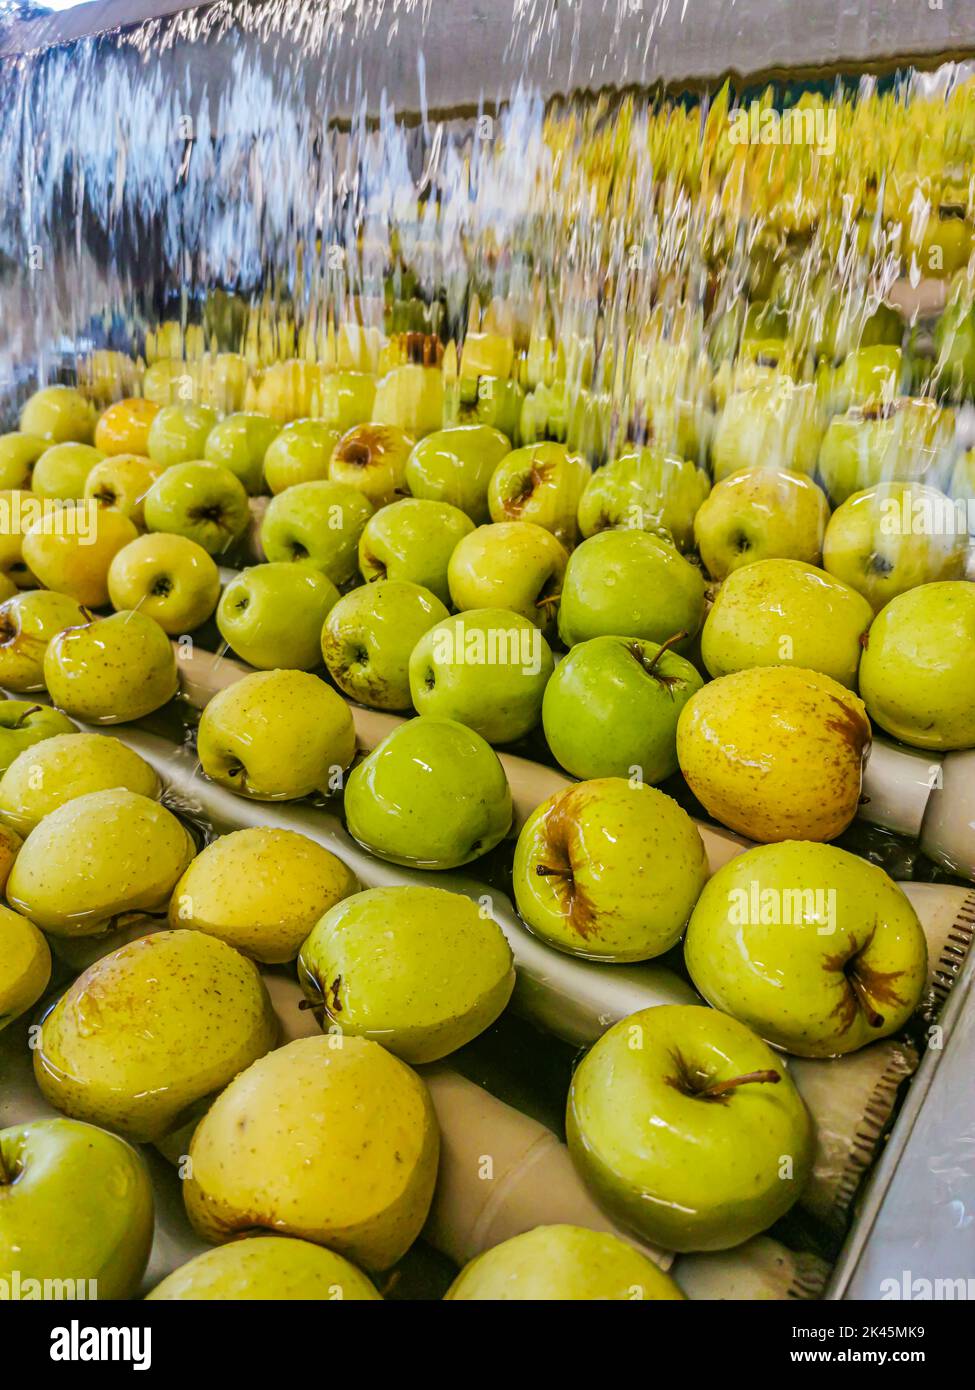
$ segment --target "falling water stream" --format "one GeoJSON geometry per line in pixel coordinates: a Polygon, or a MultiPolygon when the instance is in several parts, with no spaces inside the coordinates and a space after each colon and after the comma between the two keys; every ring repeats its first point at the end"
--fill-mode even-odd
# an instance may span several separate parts
{"type": "MultiPolygon", "coordinates": [[[[498,370],[514,378],[515,408],[538,381],[566,383],[562,399],[535,413],[542,435],[566,428],[595,457],[605,457],[626,435],[677,444],[681,414],[706,412],[695,368],[716,322],[727,319],[729,353],[742,339],[741,302],[788,248],[788,268],[769,285],[803,352],[814,352],[824,313],[838,311],[851,341],[905,270],[878,215],[864,237],[864,167],[856,168],[858,97],[875,95],[875,81],[836,83],[829,95],[839,116],[836,151],[797,147],[743,164],[728,141],[728,89],[718,86],[672,102],[660,89],[622,89],[622,78],[652,70],[655,36],[672,0],[643,6],[636,52],[631,42],[634,0],[604,0],[599,49],[579,37],[584,7],[550,0],[517,0],[492,88],[466,86],[461,45],[446,78],[438,63],[438,110],[431,109],[425,51],[446,46],[444,8],[415,0],[366,0],[325,6],[277,0],[240,6],[221,3],[6,61],[1,68],[0,186],[3,190],[0,379],[17,398],[33,383],[71,375],[74,354],[103,346],[148,356],[146,334],[163,318],[197,330],[155,354],[244,353],[251,363],[297,356],[328,361],[340,325],[438,334],[451,364],[469,331],[487,330],[511,338],[517,359],[498,370]],[[853,191],[824,217],[806,203],[845,180],[853,191]],[[778,202],[755,196],[762,181],[778,181],[778,202]],[[660,381],[659,343],[676,345],[660,381]]],[[[906,132],[918,78],[908,72],[890,96],[906,132]]],[[[950,67],[940,75],[940,93],[949,94],[965,74],[950,67]]]]}
{"type": "MultiPolygon", "coordinates": [[[[911,375],[899,389],[946,394],[950,345],[932,338],[922,287],[952,282],[952,266],[930,264],[939,227],[972,210],[975,101],[966,64],[874,77],[839,76],[730,88],[717,72],[695,85],[653,83],[662,25],[685,20],[690,0],[510,0],[510,14],[471,17],[433,0],[270,0],[242,5],[219,3],[0,61],[0,428],[13,429],[19,403],[40,383],[74,380],[91,353],[106,348],[146,363],[145,391],[189,378],[192,391],[230,409],[255,403],[245,392],[274,364],[298,359],[322,375],[341,368],[379,373],[411,357],[443,363],[444,422],[483,417],[521,439],[560,437],[602,463],[631,439],[706,461],[718,396],[786,364],[797,381],[815,381],[862,341],[910,347],[911,375]],[[822,139],[791,145],[734,140],[736,112],[782,111],[800,99],[823,118],[822,139]],[[465,47],[491,22],[494,64],[465,47]],[[885,303],[908,305],[892,330],[885,303]],[[923,173],[935,165],[946,174],[936,190],[923,173]]],[[[915,872],[904,843],[877,848],[859,824],[860,852],[901,856],[902,877],[915,872]]],[[[104,385],[107,399],[141,389],[122,375],[104,385]]]]}

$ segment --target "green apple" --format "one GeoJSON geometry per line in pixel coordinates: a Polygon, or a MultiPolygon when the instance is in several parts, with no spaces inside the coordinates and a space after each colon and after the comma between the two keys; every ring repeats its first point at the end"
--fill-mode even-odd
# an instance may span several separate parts
{"type": "Polygon", "coordinates": [[[457,543],[474,529],[473,523],[462,511],[448,503],[414,498],[404,498],[379,509],[368,521],[360,537],[358,551],[360,574],[367,583],[386,578],[408,581],[430,590],[446,605],[450,600],[447,576],[449,560],[457,543]]]}
{"type": "Polygon", "coordinates": [[[558,603],[568,560],[567,551],[551,532],[530,522],[510,522],[481,526],[460,540],[452,552],[448,566],[448,583],[452,604],[460,611],[475,609],[505,609],[520,615],[540,628],[546,638],[555,635],[558,603]]]}
{"type": "MultiPolygon", "coordinates": [[[[45,506],[28,491],[15,489],[0,492],[0,576],[21,589],[36,587],[38,581],[28,568],[23,556],[23,542],[25,534],[37,517],[38,508],[45,506]]],[[[48,503],[47,507],[53,511],[52,504],[48,503]]]]}
{"type": "Polygon", "coordinates": [[[373,409],[376,392],[376,380],[371,373],[361,371],[341,370],[324,374],[317,390],[317,408],[312,413],[338,434],[343,434],[355,425],[376,418],[373,409]]]}
{"type": "Polygon", "coordinates": [[[519,422],[519,432],[524,446],[555,439],[565,444],[574,452],[583,454],[590,461],[598,461],[605,453],[612,417],[612,398],[605,393],[571,387],[562,379],[549,385],[541,384],[524,399],[519,422]]]}
{"type": "Polygon", "coordinates": [[[678,633],[686,634],[680,645],[685,647],[698,631],[703,620],[705,584],[702,573],[666,541],[639,530],[604,531],[584,541],[570,556],[562,587],[558,622],[559,634],[566,647],[602,635],[634,637],[662,643],[678,633]]]}
{"type": "Polygon", "coordinates": [[[12,761],[0,779],[0,820],[22,835],[28,835],[45,816],[76,797],[93,792],[123,788],[149,798],[158,797],[160,790],[159,778],[151,766],[119,740],[106,735],[74,731],[58,733],[44,739],[41,746],[26,749],[12,761]]]}
{"type": "Polygon", "coordinates": [[[860,673],[861,692],[871,719],[896,738],[918,748],[945,750],[975,747],[975,585],[965,581],[924,584],[896,597],[884,607],[873,622],[862,658],[860,673]]]}
{"type": "Polygon", "coordinates": [[[232,548],[245,532],[250,520],[250,512],[246,490],[241,482],[229,469],[214,463],[203,461],[188,461],[168,467],[150,489],[144,503],[145,522],[148,530],[184,536],[195,541],[211,555],[220,556],[232,548]]]}
{"type": "MultiPolygon", "coordinates": [[[[663,451],[666,455],[693,462],[695,466],[703,466],[708,457],[715,428],[715,414],[711,405],[710,387],[703,387],[697,393],[687,394],[689,386],[684,386],[681,394],[674,396],[659,394],[650,398],[646,404],[647,429],[644,437],[654,440],[654,447],[663,451]]],[[[612,416],[612,412],[603,428],[604,439],[608,442],[611,436],[612,416]]]]}
{"type": "Polygon", "coordinates": [[[511,950],[500,927],[467,896],[434,888],[401,885],[375,888],[346,898],[317,921],[303,945],[298,962],[299,979],[325,1030],[374,1040],[407,1062],[415,1065],[435,1061],[465,1045],[494,1022],[509,1000],[515,981],[511,950]]]}
{"type": "Polygon", "coordinates": [[[337,693],[317,676],[301,671],[276,670],[251,674],[218,692],[205,707],[198,728],[197,750],[204,773],[239,794],[261,800],[291,800],[320,792],[326,795],[340,784],[355,752],[355,732],[350,709],[337,693]]]}
{"type": "Polygon", "coordinates": [[[417,713],[459,722],[473,729],[491,744],[511,743],[529,733],[539,722],[545,689],[554,668],[551,650],[538,628],[526,618],[504,609],[473,609],[450,618],[446,615],[416,643],[409,661],[409,687],[417,713]]]}
{"type": "Polygon", "coordinates": [[[39,436],[20,432],[0,433],[0,490],[29,488],[33,466],[50,445],[48,440],[39,436]]]}
{"type": "Polygon", "coordinates": [[[579,537],[577,517],[580,500],[592,473],[589,462],[579,454],[570,453],[564,444],[548,442],[512,451],[501,460],[491,477],[488,493],[490,515],[493,522],[529,521],[548,529],[569,549],[579,537]]]}
{"type": "Polygon", "coordinates": [[[917,586],[943,580],[960,579],[964,573],[968,534],[951,501],[942,492],[919,483],[883,483],[850,496],[835,512],[827,528],[823,550],[823,567],[863,595],[877,612],[893,598],[917,586]]]}
{"type": "Polygon", "coordinates": [[[760,846],[732,859],[710,879],[691,916],[684,947],[686,965],[696,987],[713,1006],[733,1015],[774,1045],[802,1057],[839,1056],[902,1030],[919,1002],[927,976],[926,938],[909,899],[881,868],[835,846],[797,841],[760,846]]]}
{"type": "Polygon", "coordinates": [[[371,1281],[340,1255],[305,1240],[270,1235],[245,1237],[202,1253],[170,1274],[146,1296],[147,1301],[382,1301],[371,1281]]]}
{"type": "Polygon", "coordinates": [[[105,455],[130,454],[148,456],[148,433],[152,422],[159,411],[159,405],[146,396],[124,398],[114,402],[100,413],[96,422],[94,434],[94,443],[105,455]]]}
{"type": "Polygon", "coordinates": [[[218,420],[217,412],[207,405],[190,402],[181,402],[163,407],[154,417],[149,427],[147,439],[148,458],[164,469],[173,465],[202,460],[207,439],[218,420]]]}
{"type": "Polygon", "coordinates": [[[317,363],[290,356],[294,332],[294,324],[285,324],[285,337],[278,334],[277,325],[270,323],[266,307],[257,313],[251,321],[245,346],[250,372],[247,376],[243,400],[236,403],[233,408],[253,410],[269,415],[280,423],[318,413],[317,399],[325,371],[317,363]]]}
{"type": "Polygon", "coordinates": [[[704,684],[695,666],[663,645],[635,638],[604,636],[576,644],[558,664],[543,694],[542,717],[546,740],[558,763],[578,778],[629,777],[649,783],[657,783],[677,771],[676,735],[677,721],[686,701],[704,684]]]}
{"type": "Polygon", "coordinates": [[[814,1124],[782,1060],[745,1025],[719,1012],[693,1005],[649,1008],[620,1021],[600,1038],[575,1071],[568,1100],[566,1124],[569,1149],[578,1168],[608,1213],[641,1236],[671,1251],[726,1250],[768,1228],[794,1205],[811,1175],[814,1151],[814,1124]]]}
{"type": "Polygon", "coordinates": [[[713,473],[716,482],[741,470],[755,466],[812,474],[815,470],[825,426],[813,385],[796,385],[788,376],[730,394],[720,415],[711,445],[713,473]]]}
{"type": "Polygon", "coordinates": [[[135,525],[120,511],[114,508],[101,508],[89,501],[76,501],[57,505],[56,513],[39,516],[28,528],[23,540],[23,558],[29,569],[43,586],[63,594],[88,608],[106,607],[109,598],[107,580],[109,567],[116,554],[138,535],[135,525]]]}
{"type": "Polygon", "coordinates": [[[137,611],[153,620],[171,637],[193,632],[212,615],[220,596],[220,575],[214,560],[201,545],[185,536],[156,533],[139,537],[123,547],[114,557],[108,570],[108,589],[112,604],[118,610],[137,611]]]}
{"type": "Polygon", "coordinates": [[[22,840],[20,835],[8,826],[0,824],[0,892],[5,888],[14,861],[22,846],[22,840]]]}
{"type": "Polygon", "coordinates": [[[514,361],[514,341],[508,333],[469,331],[465,334],[458,372],[462,380],[475,381],[483,375],[507,377],[511,375],[514,361]]]}
{"type": "Polygon", "coordinates": [[[380,858],[395,863],[439,870],[458,867],[489,851],[509,832],[513,815],[511,795],[503,767],[488,743],[479,734],[453,721],[419,717],[397,727],[351,772],[345,791],[345,815],[350,835],[380,858]]]}
{"type": "Polygon", "coordinates": [[[141,1156],[126,1141],[90,1125],[56,1117],[0,1130],[0,1277],[8,1287],[16,1280],[20,1291],[10,1297],[59,1299],[68,1298],[128,1299],[136,1294],[147,1263],[153,1238],[153,1197],[150,1179],[141,1156]]]}
{"type": "Polygon", "coordinates": [[[855,408],[833,417],[823,439],[817,468],[831,503],[836,507],[853,494],[885,482],[914,481],[940,486],[947,482],[952,463],[955,428],[953,413],[928,399],[900,398],[888,404],[855,408]]]}
{"type": "Polygon", "coordinates": [[[687,459],[668,454],[658,449],[638,448],[624,453],[594,472],[586,486],[577,508],[580,534],[585,538],[607,529],[626,528],[648,531],[661,536],[683,551],[693,546],[693,518],[708,495],[710,485],[706,473],[687,459]]]}
{"type": "Polygon", "coordinates": [[[101,620],[90,619],[83,625],[65,630],[51,640],[44,657],[44,681],[53,702],[67,713],[89,723],[111,724],[138,719],[166,704],[176,694],[179,683],[175,655],[164,631],[150,616],[138,611],[121,611],[101,620]]]}
{"type": "Polygon", "coordinates": [[[309,560],[341,589],[356,577],[359,539],[373,511],[371,503],[359,491],[344,484],[323,480],[292,485],[274,497],[268,506],[261,527],[261,545],[268,560],[286,562],[309,560]]]}
{"type": "Polygon", "coordinates": [[[779,388],[797,384],[792,374],[789,346],[781,340],[770,339],[742,345],[741,355],[734,364],[727,360],[721,362],[714,374],[711,385],[711,392],[715,403],[722,411],[732,396],[747,392],[756,387],[779,388]]]}
{"type": "Polygon", "coordinates": [[[856,815],[861,799],[863,766],[871,745],[871,727],[862,700],[832,678],[815,671],[787,666],[742,669],[707,683],[687,702],[678,720],[677,747],[680,768],[691,791],[718,822],[751,839],[766,842],[794,839],[829,840],[843,832],[856,815]]]}
{"type": "Polygon", "coordinates": [[[692,334],[673,338],[657,338],[644,345],[637,345],[632,354],[632,412],[644,424],[646,437],[654,441],[654,451],[681,459],[703,461],[707,456],[714,428],[714,416],[711,406],[711,368],[706,356],[691,342],[692,334]]]}
{"type": "Polygon", "coordinates": [[[796,472],[758,467],[732,474],[716,484],[694,518],[694,532],[701,558],[710,576],[721,581],[737,569],[764,560],[779,558],[819,564],[830,510],[824,494],[812,479],[796,472]]]}
{"type": "Polygon", "coordinates": [[[448,616],[446,606],[431,592],[406,580],[384,579],[352,590],[338,601],[328,615],[321,633],[321,654],[334,681],[345,694],[363,705],[386,710],[408,709],[411,703],[410,661],[413,650],[425,633],[448,616]]]}
{"type": "Polygon", "coordinates": [[[826,368],[819,377],[819,387],[827,408],[831,414],[846,412],[852,407],[868,406],[891,401],[899,395],[905,373],[902,349],[894,345],[873,345],[858,348],[848,354],[837,368],[826,368]]]}
{"type": "Polygon", "coordinates": [[[953,188],[946,182],[939,199],[935,193],[934,204],[919,210],[913,196],[908,206],[908,215],[901,220],[906,235],[905,260],[909,254],[912,274],[928,272],[932,278],[946,281],[955,276],[967,282],[967,268],[973,249],[973,235],[968,203],[967,181],[962,185],[959,171],[952,180],[953,188]]]}
{"type": "Polygon", "coordinates": [[[513,868],[515,900],[522,918],[532,931],[560,950],[592,960],[629,961],[646,960],[666,952],[678,941],[707,876],[707,860],[700,834],[690,817],[674,800],[648,785],[618,777],[603,777],[579,783],[552,795],[533,812],[519,834],[513,868]]]}
{"type": "Polygon", "coordinates": [[[864,596],[822,569],[791,559],[764,559],[735,570],[722,584],[705,622],[701,638],[701,654],[708,671],[714,678],[747,668],[789,665],[820,672],[855,690],[862,647],[874,613],[864,596]]]}
{"type": "Polygon", "coordinates": [[[293,831],[268,827],[250,827],[215,838],[191,863],[174,890],[169,909],[170,925],[206,932],[260,962],[274,964],[294,961],[305,938],[320,918],[359,887],[354,874],[332,853],[306,836],[293,831]]]}
{"type": "Polygon", "coordinates": [[[514,442],[520,438],[520,424],[524,408],[525,392],[517,380],[485,374],[473,379],[462,375],[457,384],[458,404],[457,423],[461,425],[482,425],[499,430],[514,442]]]}
{"type": "Polygon", "coordinates": [[[969,400],[975,392],[975,310],[967,295],[959,295],[948,304],[935,325],[933,335],[937,355],[935,379],[939,388],[947,392],[952,400],[969,400]]]}
{"type": "Polygon", "coordinates": [[[242,570],[225,588],[217,609],[216,620],[221,635],[236,654],[251,665],[264,670],[278,668],[307,671],[320,663],[322,626],[329,612],[338,601],[338,592],[331,580],[309,562],[300,563],[272,562],[242,570]]]}
{"type": "Polygon", "coordinates": [[[68,386],[55,385],[38,390],[28,399],[20,415],[19,428],[22,433],[34,435],[54,443],[66,442],[91,443],[96,419],[93,406],[80,392],[68,386]]]}
{"type": "Polygon", "coordinates": [[[271,493],[276,495],[297,484],[327,480],[332,452],[341,437],[338,430],[320,420],[300,419],[285,425],[267,447],[263,461],[264,480],[271,493]]]}
{"type": "Polygon", "coordinates": [[[405,477],[406,463],[414,444],[414,439],[397,426],[368,423],[355,426],[341,437],[335,445],[330,459],[328,476],[334,482],[352,487],[363,494],[375,508],[381,508],[407,492],[405,477]]]}
{"type": "Polygon", "coordinates": [[[84,498],[102,506],[117,508],[139,528],[144,527],[144,504],[147,493],[162,471],[162,467],[139,455],[114,455],[96,463],[89,473],[84,485],[84,498]]]}
{"type": "Polygon", "coordinates": [[[427,366],[409,362],[391,370],[377,381],[371,419],[379,424],[399,427],[416,441],[440,429],[443,421],[444,387],[440,366],[427,366]]]}
{"type": "Polygon", "coordinates": [[[758,357],[782,357],[788,352],[784,340],[789,329],[788,316],[784,310],[766,300],[756,300],[750,304],[742,297],[736,297],[724,313],[714,316],[709,327],[709,352],[713,361],[739,356],[746,361],[753,361],[758,357]]]}
{"type": "Polygon", "coordinates": [[[46,990],[51,977],[51,951],[41,931],[27,918],[4,906],[0,906],[0,1031],[10,1023],[33,1006],[46,990]]]}
{"type": "Polygon", "coordinates": [[[675,1282],[638,1250],[610,1233],[569,1225],[540,1226],[495,1245],[464,1266],[444,1297],[448,1301],[673,1301],[685,1298],[675,1282]]]}
{"type": "Polygon", "coordinates": [[[0,774],[4,773],[21,752],[56,735],[75,732],[75,724],[59,711],[48,706],[32,704],[28,701],[2,700],[0,704],[0,774]]]}
{"type": "Polygon", "coordinates": [[[265,460],[268,450],[281,431],[280,425],[268,416],[255,412],[237,412],[226,417],[214,426],[207,435],[201,456],[207,460],[225,467],[239,479],[250,495],[258,495],[263,489],[265,460]]]}
{"type": "Polygon", "coordinates": [[[486,425],[476,424],[436,430],[417,442],[410,454],[406,467],[406,482],[412,497],[448,503],[458,508],[478,524],[487,522],[490,514],[488,496],[490,482],[496,467],[510,451],[509,437],[486,425]]]}
{"type": "Polygon", "coordinates": [[[20,692],[38,691],[44,688],[43,661],[47,646],[54,636],[69,627],[84,624],[88,619],[84,610],[71,598],[66,595],[46,590],[34,590],[18,594],[0,603],[0,686],[20,692]]]}
{"type": "Polygon", "coordinates": [[[183,1187],[190,1222],[205,1239],[222,1244],[262,1226],[323,1244],[370,1269],[387,1269],[410,1248],[425,1223],[435,1184],[439,1146],[437,1121],[425,1083],[403,1062],[372,1041],[354,1037],[301,1037],[255,1062],[223,1091],[195,1130],[190,1150],[190,1175],[183,1187]]]}
{"type": "Polygon", "coordinates": [[[34,1054],[35,1075],[45,1099],[69,1116],[106,1126],[137,1142],[154,1142],[181,1124],[188,1109],[226,1086],[237,1074],[276,1045],[279,1025],[257,966],[217,938],[191,930],[164,930],[135,940],[93,963],[76,979],[45,1018],[34,1054]]]}
{"type": "MultiPolygon", "coordinates": [[[[904,334],[904,321],[897,309],[881,301],[873,311],[864,316],[865,305],[854,303],[854,296],[841,300],[830,294],[820,321],[814,346],[819,357],[838,360],[856,351],[881,345],[899,346],[904,334]]],[[[829,295],[829,285],[827,279],[823,285],[829,295]]]]}
{"type": "Polygon", "coordinates": [[[14,864],[7,885],[7,899],[15,909],[55,936],[92,936],[109,929],[114,919],[125,913],[158,911],[166,907],[173,887],[196,851],[193,840],[180,821],[156,801],[118,787],[77,796],[48,813],[28,836],[14,864]]]}
{"type": "Polygon", "coordinates": [[[49,446],[34,465],[31,488],[35,495],[43,499],[56,500],[81,500],[85,495],[86,480],[94,467],[106,457],[101,451],[89,445],[68,442],[49,446]]]}

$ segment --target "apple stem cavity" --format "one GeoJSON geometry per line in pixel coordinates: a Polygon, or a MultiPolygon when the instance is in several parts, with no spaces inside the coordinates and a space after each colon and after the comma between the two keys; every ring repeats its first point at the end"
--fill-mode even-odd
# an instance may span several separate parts
{"type": "Polygon", "coordinates": [[[721,1081],[713,1081],[703,1068],[693,1066],[679,1053],[675,1053],[673,1059],[677,1073],[668,1079],[671,1086],[690,1098],[724,1102],[730,1093],[742,1086],[753,1084],[776,1084],[782,1080],[781,1073],[774,1069],[760,1069],[721,1081]]]}
{"type": "Polygon", "coordinates": [[[355,467],[364,468],[370,464],[372,457],[372,450],[366,442],[360,440],[347,442],[339,453],[340,460],[355,467]]]}
{"type": "Polygon", "coordinates": [[[849,984],[871,1028],[880,1028],[884,1026],[885,1020],[872,1004],[867,994],[864,984],[859,978],[853,969],[847,976],[849,984]]]}
{"type": "Polygon", "coordinates": [[[681,630],[668,638],[659,646],[657,651],[649,663],[645,665],[646,672],[651,675],[655,674],[656,668],[662,656],[676,644],[686,639],[689,635],[686,630],[681,630]]]}
{"type": "Polygon", "coordinates": [[[41,711],[42,706],[38,705],[32,705],[20,715],[11,727],[16,729],[23,728],[26,722],[32,715],[41,711]]]}
{"type": "Polygon", "coordinates": [[[704,1098],[719,1098],[736,1088],[748,1084],[778,1084],[781,1080],[781,1074],[772,1069],[754,1071],[725,1081],[712,1083],[702,1089],[697,1094],[704,1098]]]}
{"type": "Polygon", "coordinates": [[[223,506],[219,503],[201,506],[190,511],[190,516],[192,520],[211,522],[218,527],[225,530],[231,530],[226,520],[223,506]]]}
{"type": "Polygon", "coordinates": [[[342,1004],[340,994],[342,976],[338,975],[323,991],[320,983],[316,979],[315,984],[320,994],[319,1000],[304,999],[298,1003],[299,1010],[311,1010],[317,1017],[323,1015],[337,1022],[337,1015],[342,1012],[342,1004]]]}
{"type": "Polygon", "coordinates": [[[679,676],[667,676],[657,668],[663,656],[677,643],[685,639],[689,634],[682,630],[672,635],[661,644],[652,658],[648,661],[643,645],[638,641],[633,641],[627,644],[627,649],[646,675],[665,689],[673,700],[674,686],[680,686],[683,682],[679,676]]]}

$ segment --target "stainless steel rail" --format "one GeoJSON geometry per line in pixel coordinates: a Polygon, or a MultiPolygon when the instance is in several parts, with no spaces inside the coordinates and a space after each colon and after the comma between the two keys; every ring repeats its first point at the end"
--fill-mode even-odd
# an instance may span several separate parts
{"type": "Polygon", "coordinates": [[[660,81],[671,83],[710,81],[728,72],[748,77],[780,72],[890,67],[897,63],[922,65],[975,50],[975,15],[970,6],[891,5],[889,0],[863,0],[839,6],[832,0],[738,0],[733,4],[704,0],[511,0],[433,0],[425,6],[400,0],[370,0],[363,6],[340,0],[310,7],[297,0],[266,0],[246,6],[226,2],[199,7],[173,0],[95,0],[55,14],[10,25],[0,36],[1,58],[177,15],[190,27],[207,15],[206,23],[260,24],[270,29],[292,27],[301,9],[317,9],[316,23],[302,26],[303,41],[313,48],[317,36],[339,30],[351,75],[361,66],[365,87],[378,98],[380,89],[370,79],[378,75],[399,109],[421,109],[416,57],[421,13],[430,10],[423,40],[427,104],[432,110],[475,106],[481,92],[489,102],[522,66],[523,55],[535,45],[523,72],[528,82],[547,96],[576,88],[597,89],[660,81]],[[366,9],[371,19],[357,34],[352,24],[356,9],[366,9]]]}
{"type": "Polygon", "coordinates": [[[948,999],[937,1030],[911,1083],[887,1145],[866,1186],[854,1225],[831,1277],[827,1298],[848,1300],[970,1298],[975,1287],[975,1113],[972,1060],[975,1055],[975,956],[970,956],[948,999]],[[965,1292],[957,1293],[959,1279],[965,1281],[965,1292]]]}

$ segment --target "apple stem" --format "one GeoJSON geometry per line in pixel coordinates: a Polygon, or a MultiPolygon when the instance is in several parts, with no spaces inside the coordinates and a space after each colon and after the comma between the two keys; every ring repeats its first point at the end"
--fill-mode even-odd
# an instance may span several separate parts
{"type": "Polygon", "coordinates": [[[561,596],[561,592],[550,595],[544,598],[537,599],[535,603],[535,608],[543,608],[558,603],[561,596]]]}
{"type": "Polygon", "coordinates": [[[662,643],[649,663],[646,667],[647,674],[653,675],[657,665],[663,655],[677,643],[688,637],[688,631],[682,630],[672,635],[662,643]]]}
{"type": "Polygon", "coordinates": [[[22,728],[26,720],[33,714],[41,711],[42,706],[38,705],[33,705],[23,712],[14,723],[13,728],[22,728]]]}
{"type": "Polygon", "coordinates": [[[2,1147],[0,1147],[0,1186],[9,1185],[12,1181],[12,1175],[7,1165],[3,1154],[2,1147]]]}
{"type": "Polygon", "coordinates": [[[879,1028],[883,1026],[885,1021],[883,1016],[875,1009],[868,997],[862,981],[856,976],[855,972],[851,972],[847,978],[861,1008],[866,1016],[869,1025],[874,1028],[879,1028]]]}
{"type": "Polygon", "coordinates": [[[755,1071],[724,1081],[711,1084],[697,1094],[708,1097],[718,1097],[744,1084],[759,1083],[775,1084],[781,1081],[781,1074],[773,1069],[755,1071]]]}

